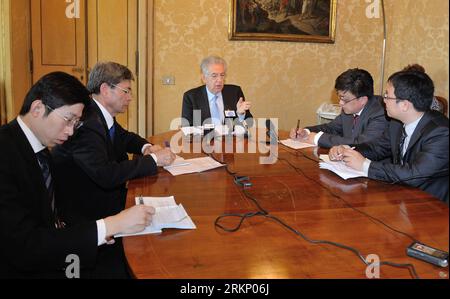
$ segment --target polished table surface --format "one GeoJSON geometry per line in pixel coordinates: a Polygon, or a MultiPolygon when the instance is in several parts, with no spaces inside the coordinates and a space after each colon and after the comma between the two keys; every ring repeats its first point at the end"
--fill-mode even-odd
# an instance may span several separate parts
{"type": "MultiPolygon", "coordinates": [[[[232,176],[223,167],[201,173],[173,176],[161,168],[158,175],[130,181],[127,202],[128,207],[134,204],[134,196],[174,196],[177,203],[181,203],[198,228],[194,230],[166,229],[163,233],[128,237],[124,238],[125,253],[131,270],[135,278],[366,278],[366,264],[353,252],[326,244],[311,244],[270,218],[259,216],[246,219],[237,232],[226,232],[214,226],[216,218],[225,213],[245,213],[258,211],[255,204],[245,195],[241,187],[235,184],[232,176]]],[[[449,252],[449,210],[447,205],[420,190],[401,185],[394,185],[363,178],[344,180],[328,170],[318,169],[317,152],[326,154],[326,150],[311,148],[296,151],[280,145],[278,149],[279,160],[274,164],[259,164],[260,153],[217,153],[212,156],[227,164],[229,170],[240,175],[249,176],[252,186],[245,190],[250,196],[256,198],[261,206],[268,212],[311,239],[335,242],[357,249],[364,258],[372,254],[378,255],[380,260],[403,264],[413,264],[420,278],[448,279],[448,268],[441,268],[407,256],[406,249],[412,242],[411,238],[390,229],[376,220],[369,218],[365,213],[428,245],[449,252]]],[[[411,278],[410,270],[383,265],[380,270],[380,278],[411,278]]],[[[152,143],[162,143],[176,132],[172,131],[149,138],[152,143]]],[[[221,224],[228,227],[235,226],[240,219],[234,218],[222,219],[221,224]]],[[[185,158],[205,156],[205,154],[181,154],[185,158]]],[[[286,137],[288,132],[282,132],[280,137],[286,137]]]]}

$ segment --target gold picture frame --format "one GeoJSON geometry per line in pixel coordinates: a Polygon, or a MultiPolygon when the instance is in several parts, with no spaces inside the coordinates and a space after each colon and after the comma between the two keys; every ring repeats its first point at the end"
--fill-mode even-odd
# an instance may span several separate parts
{"type": "Polygon", "coordinates": [[[230,0],[229,23],[229,40],[254,40],[277,41],[305,42],[328,43],[334,43],[335,39],[336,21],[336,12],[337,0],[230,0]]]}

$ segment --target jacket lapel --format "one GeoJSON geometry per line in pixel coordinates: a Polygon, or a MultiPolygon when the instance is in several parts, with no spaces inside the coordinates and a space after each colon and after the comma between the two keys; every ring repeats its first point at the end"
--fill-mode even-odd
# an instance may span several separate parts
{"type": "MultiPolygon", "coordinates": [[[[410,149],[414,146],[423,134],[424,131],[429,123],[431,119],[431,116],[427,111],[419,122],[412,135],[409,142],[408,147],[405,152],[405,156],[409,153],[410,149]]],[[[401,135],[401,131],[400,134],[398,135],[401,135]]]]}

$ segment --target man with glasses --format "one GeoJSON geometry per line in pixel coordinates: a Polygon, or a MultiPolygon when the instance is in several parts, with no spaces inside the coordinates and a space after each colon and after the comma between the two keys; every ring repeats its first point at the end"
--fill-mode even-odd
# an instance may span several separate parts
{"type": "Polygon", "coordinates": [[[414,71],[402,71],[392,74],[388,80],[384,100],[388,114],[392,119],[381,137],[371,142],[356,145],[354,150],[348,145],[337,146],[330,149],[329,156],[331,160],[342,160],[350,167],[364,172],[369,178],[395,183],[402,183],[419,188],[435,196],[448,204],[449,194],[449,121],[443,114],[430,109],[434,91],[434,85],[429,76],[422,72],[414,71]]]}
{"type": "Polygon", "coordinates": [[[202,80],[205,85],[186,91],[183,97],[182,112],[182,126],[199,126],[203,125],[205,121],[216,126],[224,124],[226,117],[236,122],[241,123],[245,120],[252,117],[250,111],[251,103],[245,100],[243,92],[239,86],[225,84],[227,65],[224,59],[216,56],[208,56],[201,63],[202,80]],[[197,119],[195,115],[199,116],[197,119]]]}
{"type": "Polygon", "coordinates": [[[63,179],[55,174],[49,149],[66,141],[81,124],[80,119],[83,110],[89,101],[89,94],[85,87],[73,76],[60,72],[55,72],[46,75],[36,82],[26,95],[19,117],[0,128],[0,278],[67,278],[65,268],[70,264],[65,260],[72,255],[76,255],[80,263],[81,277],[91,268],[95,268],[98,250],[112,236],[119,233],[142,231],[149,223],[154,212],[153,207],[137,206],[107,217],[101,217],[75,225],[65,224],[59,209],[59,201],[71,191],[61,192],[54,188],[55,182],[63,179]]]}
{"type": "MultiPolygon", "coordinates": [[[[118,114],[125,112],[132,99],[131,82],[134,78],[130,70],[125,66],[112,62],[99,62],[92,68],[87,86],[92,98],[91,105],[87,107],[83,116],[83,125],[64,145],[56,147],[53,152],[56,174],[63,179],[57,186],[61,190],[67,194],[61,206],[61,212],[68,223],[78,223],[109,216],[121,212],[125,207],[127,190],[126,185],[127,181],[132,179],[157,174],[157,166],[163,166],[171,164],[175,157],[169,148],[162,148],[158,145],[152,145],[145,139],[134,133],[125,130],[115,119],[118,114]],[[128,153],[141,156],[136,159],[128,160],[128,153]]],[[[92,278],[116,278],[129,277],[122,245],[121,238],[109,242],[114,243],[99,249],[97,266],[91,274],[92,278]]]]}
{"type": "Polygon", "coordinates": [[[335,87],[339,100],[339,104],[342,108],[342,113],[329,123],[297,129],[291,129],[290,138],[296,140],[313,144],[322,147],[329,148],[335,145],[346,144],[356,144],[369,141],[377,138],[382,134],[387,124],[384,108],[381,102],[381,97],[374,96],[373,85],[373,79],[369,72],[357,68],[350,69],[338,76],[335,82],[335,87]]]}

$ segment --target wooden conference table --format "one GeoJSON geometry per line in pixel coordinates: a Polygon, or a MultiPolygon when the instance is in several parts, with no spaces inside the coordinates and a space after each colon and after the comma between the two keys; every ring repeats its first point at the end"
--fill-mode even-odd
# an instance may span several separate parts
{"type": "MultiPolygon", "coordinates": [[[[198,228],[194,230],[167,229],[160,234],[126,237],[123,242],[129,266],[136,278],[362,278],[366,278],[366,266],[359,257],[350,251],[329,245],[309,243],[272,219],[260,216],[246,219],[238,231],[229,233],[216,228],[214,224],[217,217],[225,213],[244,213],[258,211],[255,205],[243,192],[242,187],[236,185],[232,176],[223,167],[201,173],[173,176],[162,168],[157,176],[129,181],[127,206],[134,205],[134,196],[174,196],[177,203],[181,203],[198,228]]],[[[228,164],[229,170],[243,176],[249,176],[252,186],[245,191],[257,200],[262,207],[311,239],[332,241],[357,249],[364,258],[374,253],[383,261],[406,264],[412,263],[420,278],[448,279],[448,268],[441,268],[407,256],[406,249],[412,242],[410,238],[392,230],[352,208],[353,207],[372,216],[428,245],[449,252],[449,210],[447,205],[420,190],[400,185],[393,185],[364,178],[344,180],[328,170],[319,169],[316,154],[328,152],[322,149],[310,148],[296,151],[280,145],[278,149],[279,159],[275,164],[259,164],[260,153],[213,154],[215,158],[228,164]]],[[[380,278],[412,278],[408,269],[387,266],[381,266],[380,278]]],[[[172,131],[152,137],[149,141],[161,144],[177,131],[172,131]]],[[[223,226],[231,227],[238,223],[238,218],[227,218],[220,221],[223,226]]],[[[185,158],[205,156],[204,154],[181,154],[185,158]]],[[[287,132],[281,132],[280,137],[287,137],[287,132]]]]}

